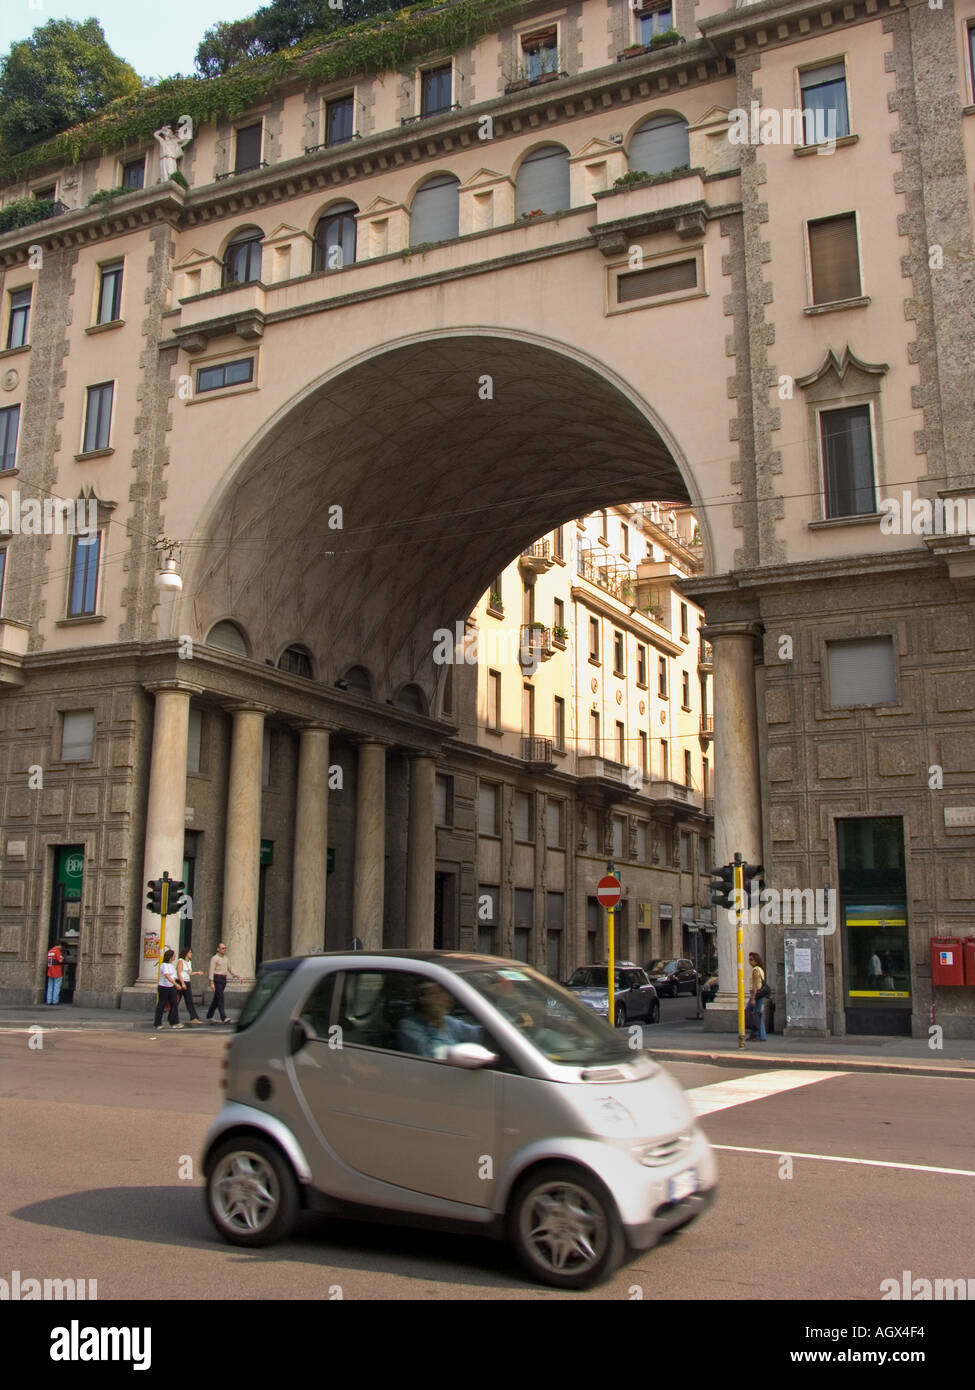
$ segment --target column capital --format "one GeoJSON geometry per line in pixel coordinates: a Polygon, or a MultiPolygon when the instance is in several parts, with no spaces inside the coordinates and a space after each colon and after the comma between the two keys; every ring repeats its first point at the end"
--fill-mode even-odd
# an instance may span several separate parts
{"type": "Polygon", "coordinates": [[[295,718],[289,721],[289,725],[296,733],[313,732],[321,732],[330,734],[339,732],[339,726],[312,719],[295,718]]]}
{"type": "Polygon", "coordinates": [[[699,631],[701,636],[710,641],[728,636],[748,636],[758,640],[764,634],[764,624],[752,621],[741,622],[728,622],[702,625],[699,631]]]}
{"type": "Polygon", "coordinates": [[[154,695],[161,692],[169,692],[184,693],[189,696],[205,694],[205,687],[179,680],[165,680],[153,682],[142,682],[143,689],[154,695]]]}
{"type": "Polygon", "coordinates": [[[410,747],[403,747],[398,750],[404,758],[410,761],[424,759],[428,759],[433,763],[442,762],[444,758],[444,754],[442,750],[435,751],[410,747]]]}
{"type": "Polygon", "coordinates": [[[236,701],[238,702],[227,703],[222,706],[224,711],[232,714],[243,713],[259,713],[266,716],[277,712],[275,707],[251,701],[236,701]]]}
{"type": "Polygon", "coordinates": [[[360,748],[371,746],[380,747],[387,751],[395,745],[388,739],[383,739],[367,734],[356,734],[352,733],[347,735],[347,741],[360,748]]]}

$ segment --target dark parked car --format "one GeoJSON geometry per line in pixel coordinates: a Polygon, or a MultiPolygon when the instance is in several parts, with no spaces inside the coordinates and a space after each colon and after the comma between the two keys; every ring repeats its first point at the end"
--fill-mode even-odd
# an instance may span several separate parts
{"type": "MultiPolygon", "coordinates": [[[[626,1026],[630,1021],[638,1020],[653,1023],[659,1022],[659,1001],[655,990],[643,969],[632,962],[618,962],[615,971],[614,1024],[618,1027],[626,1026]]],[[[608,1013],[608,964],[579,967],[573,974],[565,988],[577,995],[580,1001],[605,1018],[608,1013]]]]}
{"type": "Polygon", "coordinates": [[[696,997],[699,987],[699,974],[690,960],[682,958],[667,960],[662,959],[654,961],[645,968],[657,992],[661,997],[665,995],[675,998],[684,991],[696,997]]]}

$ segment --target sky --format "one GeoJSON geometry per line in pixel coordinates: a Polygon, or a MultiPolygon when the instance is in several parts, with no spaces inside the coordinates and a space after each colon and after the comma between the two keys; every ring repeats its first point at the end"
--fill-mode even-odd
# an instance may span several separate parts
{"type": "Polygon", "coordinates": [[[195,52],[205,31],[218,21],[239,19],[254,13],[265,0],[0,0],[0,57],[5,57],[12,43],[28,37],[34,29],[53,19],[83,20],[94,17],[100,21],[110,47],[144,78],[193,73],[195,52]]]}

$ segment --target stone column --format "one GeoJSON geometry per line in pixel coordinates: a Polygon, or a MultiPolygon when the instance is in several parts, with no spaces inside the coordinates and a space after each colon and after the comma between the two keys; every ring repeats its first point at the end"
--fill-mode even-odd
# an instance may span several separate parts
{"type": "Polygon", "coordinates": [[[356,817],[353,924],[351,935],[358,938],[365,950],[382,949],[385,876],[385,793],[386,745],[378,741],[363,740],[359,746],[356,803],[356,817]]]}
{"type": "Polygon", "coordinates": [[[233,722],[228,786],[223,894],[222,940],[226,944],[231,968],[240,976],[243,984],[248,987],[255,979],[257,922],[260,870],[260,842],[262,798],[262,759],[265,706],[230,706],[233,722]]]}
{"type": "MultiPolygon", "coordinates": [[[[755,642],[759,629],[752,623],[728,623],[700,629],[713,646],[714,690],[714,745],[719,766],[715,780],[715,866],[733,862],[735,852],[741,852],[744,862],[761,863],[763,838],[755,677],[755,642]]],[[[706,1031],[737,1032],[737,962],[735,913],[715,907],[720,989],[715,1000],[705,1010],[706,1031]]],[[[764,953],[763,928],[745,923],[743,931],[743,959],[747,999],[749,980],[747,959],[750,949],[764,953]]]]}
{"type": "MultiPolygon", "coordinates": [[[[186,779],[190,701],[192,695],[202,693],[199,687],[174,681],[145,687],[155,695],[154,719],[144,851],[144,867],[142,889],[142,914],[139,971],[136,984],[154,989],[157,983],[160,952],[147,938],[159,938],[161,918],[145,910],[146,884],[166,872],[179,881],[182,873],[185,826],[186,779]]],[[[166,945],[178,946],[178,922],[170,916],[166,926],[166,945]]]]}
{"type": "Polygon", "coordinates": [[[327,871],[329,727],[309,724],[300,728],[293,870],[292,921],[290,950],[294,956],[324,950],[327,871]]]}
{"type": "Polygon", "coordinates": [[[410,755],[407,874],[407,925],[406,940],[408,949],[432,950],[434,943],[435,877],[436,849],[435,808],[435,757],[423,754],[410,755]]]}

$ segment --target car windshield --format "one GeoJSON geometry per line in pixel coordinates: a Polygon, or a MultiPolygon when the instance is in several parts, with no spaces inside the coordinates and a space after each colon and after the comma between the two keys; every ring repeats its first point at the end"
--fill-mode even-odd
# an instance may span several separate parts
{"type": "MultiPolygon", "coordinates": [[[[578,988],[583,987],[607,990],[608,972],[608,967],[589,967],[591,968],[577,970],[569,981],[569,988],[578,988]]],[[[614,972],[615,985],[617,990],[622,988],[622,978],[619,972],[614,972]]]]}
{"type": "Polygon", "coordinates": [[[677,967],[677,961],[671,961],[657,960],[648,967],[649,973],[665,973],[674,971],[677,967]]]}
{"type": "MultiPolygon", "coordinates": [[[[553,1063],[589,1066],[632,1060],[635,1054],[626,1041],[603,1020],[560,986],[529,968],[496,966],[464,971],[463,978],[495,1009],[516,1025],[531,1044],[553,1063]]],[[[606,969],[602,973],[605,988],[606,969]]]]}

